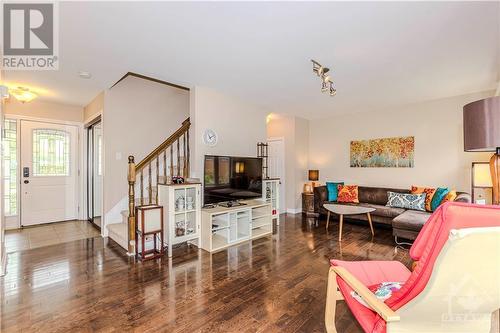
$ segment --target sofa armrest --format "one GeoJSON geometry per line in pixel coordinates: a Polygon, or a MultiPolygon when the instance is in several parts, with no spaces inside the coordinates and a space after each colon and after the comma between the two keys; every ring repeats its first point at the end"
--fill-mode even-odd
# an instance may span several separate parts
{"type": "Polygon", "coordinates": [[[328,201],[328,194],[327,187],[325,186],[317,186],[319,187],[314,187],[313,191],[314,193],[314,212],[316,213],[320,213],[321,211],[321,207],[323,206],[324,202],[328,201]]]}
{"type": "Polygon", "coordinates": [[[457,196],[454,201],[456,202],[471,203],[472,201],[471,195],[467,193],[463,192],[459,192],[457,196]]]}
{"type": "MultiPolygon", "coordinates": [[[[336,271],[334,272],[353,289],[369,306],[372,310],[379,314],[386,322],[391,322],[400,321],[400,316],[390,308],[383,302],[376,298],[374,294],[353,275],[347,270],[343,267],[333,266],[329,269],[336,271]]],[[[348,295],[344,295],[344,297],[348,297],[348,295]]]]}

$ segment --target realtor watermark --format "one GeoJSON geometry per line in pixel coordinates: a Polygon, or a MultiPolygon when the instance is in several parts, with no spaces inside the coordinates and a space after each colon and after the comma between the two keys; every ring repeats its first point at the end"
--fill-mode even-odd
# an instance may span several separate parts
{"type": "Polygon", "coordinates": [[[59,61],[58,54],[58,7],[57,2],[48,2],[3,2],[1,7],[2,11],[1,15],[3,22],[1,26],[2,30],[2,53],[1,66],[3,70],[57,70],[59,61]]]}
{"type": "Polygon", "coordinates": [[[441,319],[443,323],[450,322],[455,322],[457,323],[471,321],[479,321],[490,320],[492,313],[480,311],[485,302],[488,302],[491,295],[479,285],[473,281],[472,277],[468,274],[464,274],[457,282],[450,284],[446,297],[442,300],[448,304],[448,312],[442,314],[441,319]],[[460,309],[456,309],[457,306],[460,309]]]}

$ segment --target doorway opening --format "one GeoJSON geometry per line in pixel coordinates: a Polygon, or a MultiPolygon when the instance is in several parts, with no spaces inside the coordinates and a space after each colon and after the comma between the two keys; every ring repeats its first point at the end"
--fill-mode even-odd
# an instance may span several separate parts
{"type": "Polygon", "coordinates": [[[100,230],[102,223],[102,173],[103,169],[102,160],[102,124],[100,118],[99,118],[87,127],[87,220],[100,230]]]}
{"type": "Polygon", "coordinates": [[[279,200],[280,200],[279,206],[281,211],[286,213],[285,198],[286,194],[285,187],[285,144],[283,138],[267,138],[268,148],[268,176],[271,178],[280,178],[279,200]]]}

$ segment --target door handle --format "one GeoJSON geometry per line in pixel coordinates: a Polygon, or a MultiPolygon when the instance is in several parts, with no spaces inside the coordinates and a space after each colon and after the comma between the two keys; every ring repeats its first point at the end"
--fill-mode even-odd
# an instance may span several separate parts
{"type": "Polygon", "coordinates": [[[24,184],[28,184],[29,182],[29,180],[24,180],[24,184]]]}

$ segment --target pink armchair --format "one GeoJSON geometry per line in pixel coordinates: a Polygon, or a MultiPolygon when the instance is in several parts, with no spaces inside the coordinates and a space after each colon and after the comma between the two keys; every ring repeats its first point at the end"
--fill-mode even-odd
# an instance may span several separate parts
{"type": "Polygon", "coordinates": [[[500,206],[484,206],[456,203],[447,203],[440,207],[429,219],[419,234],[410,251],[410,255],[417,263],[413,272],[397,261],[367,261],[349,262],[332,260],[328,280],[325,322],[328,333],[337,332],[335,325],[336,300],[344,300],[365,332],[376,333],[443,332],[481,333],[490,331],[492,313],[500,308],[500,206]],[[384,282],[403,282],[401,289],[397,290],[384,302],[375,297],[368,287],[384,282]],[[365,302],[368,307],[362,304],[351,295],[352,290],[356,292],[365,302]]]}

